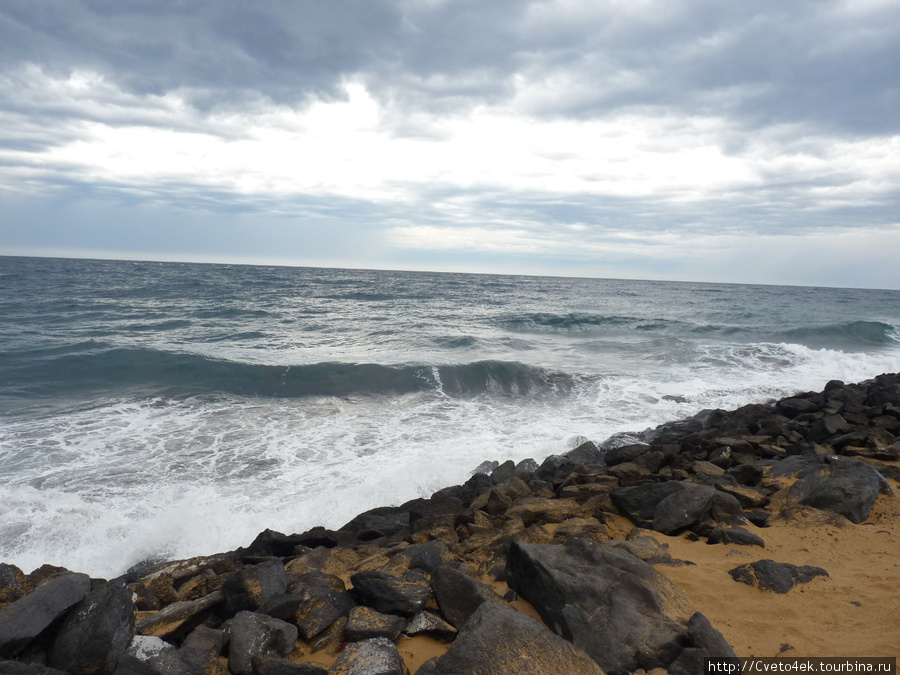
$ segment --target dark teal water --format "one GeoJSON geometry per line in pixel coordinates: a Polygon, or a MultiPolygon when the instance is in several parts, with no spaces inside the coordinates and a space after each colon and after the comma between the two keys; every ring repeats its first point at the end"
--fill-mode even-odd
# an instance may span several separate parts
{"type": "Polygon", "coordinates": [[[462,480],[484,459],[542,458],[589,437],[598,442],[619,431],[638,430],[711,407],[732,407],[822,386],[830,379],[857,380],[900,369],[900,293],[883,291],[298,268],[13,258],[0,258],[0,504],[0,559],[27,567],[50,561],[97,574],[111,574],[148,555],[185,556],[243,545],[265,527],[297,532],[315,524],[338,526],[364,508],[400,502],[462,480]]]}

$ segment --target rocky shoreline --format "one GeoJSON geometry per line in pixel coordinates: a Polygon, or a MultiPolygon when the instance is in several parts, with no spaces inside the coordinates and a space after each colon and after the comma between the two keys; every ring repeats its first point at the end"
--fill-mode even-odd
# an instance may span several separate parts
{"type": "MultiPolygon", "coordinates": [[[[769,557],[768,535],[786,524],[838,538],[876,521],[896,545],[896,484],[900,476],[900,374],[886,374],[856,385],[830,381],[824,390],[730,411],[710,411],[627,438],[613,438],[599,447],[590,442],[538,464],[532,461],[487,463],[465,483],[407,503],[363,512],[337,531],[317,528],[296,535],[265,531],[244,549],[188,560],[138,565],[121,578],[106,581],[47,565],[27,574],[12,565],[0,564],[0,673],[94,673],[279,675],[293,673],[421,674],[480,673],[699,673],[706,657],[735,657],[735,637],[744,635],[725,607],[721,619],[700,613],[681,589],[696,563],[675,553],[697,543],[733,556],[724,572],[696,582],[737,603],[769,603],[830,582],[829,563],[843,565],[835,556],[802,565],[769,557]]],[[[831,640],[841,656],[849,653],[837,634],[831,640]]]]}

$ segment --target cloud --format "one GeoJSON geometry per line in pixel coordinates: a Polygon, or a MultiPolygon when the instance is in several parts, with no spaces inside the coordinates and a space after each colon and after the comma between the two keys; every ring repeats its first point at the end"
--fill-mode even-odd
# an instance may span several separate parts
{"type": "Polygon", "coordinates": [[[329,227],[339,222],[388,256],[426,253],[561,257],[620,256],[650,265],[664,247],[688,261],[700,241],[718,241],[735,253],[743,240],[891,230],[900,204],[900,92],[894,65],[900,61],[900,2],[893,0],[724,3],[708,0],[514,0],[480,3],[463,0],[358,0],[327,4],[310,0],[242,2],[51,0],[39,3],[12,0],[0,8],[0,197],[48,204],[102,202],[120,209],[168,209],[201,223],[208,214],[249,214],[329,227]]]}

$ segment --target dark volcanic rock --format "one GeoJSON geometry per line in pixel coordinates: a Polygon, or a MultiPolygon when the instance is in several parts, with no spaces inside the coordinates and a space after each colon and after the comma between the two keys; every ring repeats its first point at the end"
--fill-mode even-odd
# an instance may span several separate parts
{"type": "Polygon", "coordinates": [[[0,657],[10,657],[16,655],[53,622],[62,616],[86,597],[92,586],[88,575],[66,572],[52,578],[14,602],[0,609],[0,657]]]}
{"type": "Polygon", "coordinates": [[[128,647],[134,634],[135,622],[135,608],[132,591],[115,583],[108,583],[93,591],[68,614],[53,644],[50,654],[50,664],[54,667],[74,674],[101,674],[113,672],[120,657],[128,647]]]}
{"type": "Polygon", "coordinates": [[[225,597],[220,590],[197,600],[172,603],[158,612],[145,617],[138,621],[135,630],[138,634],[160,637],[169,640],[177,641],[182,639],[197,626],[207,618],[213,609],[224,601],[225,597]]]}
{"type": "Polygon", "coordinates": [[[742,517],[742,509],[738,501],[731,495],[721,492],[710,486],[676,481],[646,484],[613,492],[610,496],[616,508],[638,526],[651,528],[665,534],[675,534],[700,522],[711,519],[715,521],[730,520],[742,517]]]}
{"type": "Polygon", "coordinates": [[[8,604],[20,598],[24,595],[24,591],[25,575],[18,567],[4,563],[0,563],[0,606],[8,604]]]}
{"type": "Polygon", "coordinates": [[[181,658],[176,648],[158,637],[152,636],[135,635],[126,651],[120,658],[116,671],[116,675],[192,675],[191,671],[181,658]]]}
{"type": "Polygon", "coordinates": [[[603,462],[604,453],[600,451],[594,443],[590,441],[586,441],[574,449],[564,453],[564,457],[574,464],[581,466],[599,464],[603,462]]]}
{"type": "Polygon", "coordinates": [[[753,545],[765,547],[765,541],[760,537],[750,532],[743,527],[737,526],[726,528],[719,526],[712,530],[708,536],[708,543],[713,544],[718,543],[744,545],[753,545]]]}
{"type": "Polygon", "coordinates": [[[236,675],[251,675],[253,668],[253,658],[272,653],[287,656],[293,651],[294,643],[298,635],[298,630],[296,626],[272,617],[248,611],[241,611],[232,619],[229,649],[229,670],[236,675]]]}
{"type": "Polygon", "coordinates": [[[0,675],[66,675],[65,671],[61,671],[51,667],[37,663],[29,663],[16,661],[0,660],[0,675]]]}
{"type": "Polygon", "coordinates": [[[423,635],[428,635],[440,639],[449,641],[453,639],[458,632],[454,627],[437,615],[427,611],[422,611],[412,618],[403,630],[404,633],[410,636],[423,635]]]}
{"type": "Polygon", "coordinates": [[[295,614],[294,621],[298,627],[301,635],[304,639],[311,639],[326,629],[341,617],[347,616],[350,610],[355,604],[350,594],[345,591],[339,590],[319,581],[300,585],[297,591],[303,598],[295,614]]]}
{"type": "Polygon", "coordinates": [[[585,540],[571,540],[565,546],[512,544],[507,562],[510,587],[535,607],[548,626],[588,654],[610,675],[630,673],[639,668],[666,667],[679,653],[687,640],[687,624],[694,611],[675,586],[650,566],[627,552],[585,540]]]}
{"type": "Polygon", "coordinates": [[[885,480],[872,466],[858,460],[844,458],[832,457],[828,463],[819,463],[806,467],[798,473],[799,480],[791,489],[792,497],[802,504],[842,515],[855,523],[859,523],[867,519],[880,491],[891,491],[885,480]]]}
{"type": "Polygon", "coordinates": [[[253,671],[254,675],[327,675],[328,670],[316,664],[290,661],[286,659],[271,657],[257,657],[253,663],[253,671]]]}
{"type": "Polygon", "coordinates": [[[504,600],[488,586],[468,576],[459,570],[446,566],[442,566],[435,569],[431,581],[434,594],[443,616],[457,629],[461,628],[480,605],[487,601],[497,602],[505,604],[504,600]]]}
{"type": "Polygon", "coordinates": [[[200,625],[186,637],[179,651],[179,655],[181,659],[192,673],[212,673],[216,668],[218,659],[221,654],[228,639],[227,632],[200,625]]]}
{"type": "Polygon", "coordinates": [[[817,576],[828,576],[827,572],[821,568],[810,566],[799,567],[788,563],[780,563],[767,559],[742,565],[730,570],[729,574],[737,581],[781,594],[787,593],[796,583],[807,583],[817,576]]]}
{"type": "Polygon", "coordinates": [[[349,643],[328,672],[334,675],[404,675],[406,670],[402,659],[395,644],[386,638],[376,638],[360,642],[349,643]]]}
{"type": "Polygon", "coordinates": [[[353,642],[380,637],[395,640],[406,625],[406,621],[400,616],[382,613],[368,607],[361,606],[351,609],[345,629],[346,641],[353,642]]]}
{"type": "Polygon", "coordinates": [[[245,610],[255,610],[269,599],[285,593],[288,583],[288,578],[283,564],[280,560],[275,559],[255,565],[248,565],[232,573],[225,582],[222,588],[224,594],[228,612],[232,614],[245,610]]]}
{"type": "Polygon", "coordinates": [[[447,652],[436,661],[431,672],[437,675],[514,675],[526,673],[565,673],[569,675],[602,675],[602,669],[584,653],[565,640],[553,634],[538,622],[504,605],[488,602],[481,605],[468,621],[447,652]]]}
{"type": "Polygon", "coordinates": [[[422,609],[430,596],[431,588],[428,579],[418,572],[410,571],[398,578],[378,571],[356,573],[350,577],[354,593],[365,604],[381,612],[406,616],[412,616],[422,609]]]}

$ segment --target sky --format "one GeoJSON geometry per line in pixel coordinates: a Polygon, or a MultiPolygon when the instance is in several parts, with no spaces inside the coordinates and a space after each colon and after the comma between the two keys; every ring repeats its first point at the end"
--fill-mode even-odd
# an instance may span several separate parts
{"type": "Polygon", "coordinates": [[[900,0],[281,0],[4,0],[0,5],[0,254],[261,263],[900,289],[900,0]]]}

